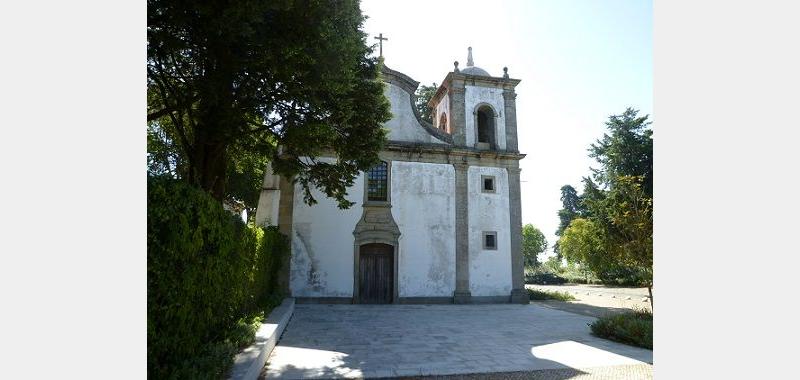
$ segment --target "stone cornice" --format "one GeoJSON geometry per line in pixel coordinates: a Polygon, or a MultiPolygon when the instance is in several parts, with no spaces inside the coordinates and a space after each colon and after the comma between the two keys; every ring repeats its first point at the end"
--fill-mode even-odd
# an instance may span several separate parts
{"type": "Polygon", "coordinates": [[[419,82],[414,80],[410,77],[400,72],[393,70],[389,68],[384,64],[381,69],[381,79],[386,82],[396,85],[402,88],[407,92],[411,94],[415,93],[415,92],[419,85],[419,82]]]}
{"type": "Polygon", "coordinates": [[[458,89],[463,89],[463,85],[475,85],[489,87],[501,88],[508,92],[514,90],[517,85],[521,82],[521,79],[517,79],[498,77],[491,77],[450,72],[444,79],[429,103],[430,104],[436,104],[445,92],[454,92],[458,89]]]}
{"type": "MultiPolygon", "coordinates": [[[[468,162],[472,165],[482,162],[493,163],[504,162],[516,164],[519,160],[523,159],[526,155],[515,151],[493,151],[481,150],[465,147],[457,147],[441,144],[409,143],[405,142],[389,141],[384,148],[385,152],[411,157],[415,157],[415,161],[425,161],[427,158],[430,162],[443,163],[468,162]]],[[[493,164],[486,166],[497,166],[493,164]]]]}

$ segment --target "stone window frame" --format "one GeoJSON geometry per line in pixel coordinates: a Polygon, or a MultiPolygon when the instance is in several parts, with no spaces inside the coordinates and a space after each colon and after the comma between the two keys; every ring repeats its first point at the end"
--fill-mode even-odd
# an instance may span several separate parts
{"type": "Polygon", "coordinates": [[[482,246],[483,250],[498,250],[498,242],[497,231],[483,231],[482,234],[482,246]],[[486,241],[486,237],[490,235],[494,237],[494,247],[491,247],[487,246],[486,241]]]}
{"type": "Polygon", "coordinates": [[[496,176],[492,175],[481,175],[481,181],[480,186],[482,194],[483,193],[497,193],[497,180],[496,176]],[[492,189],[488,191],[485,187],[485,183],[486,179],[491,179],[492,183],[492,189]]]}
{"type": "Polygon", "coordinates": [[[369,206],[391,206],[391,196],[392,166],[391,160],[387,160],[381,158],[378,164],[385,163],[387,172],[386,185],[386,200],[369,200],[369,177],[368,170],[364,172],[364,187],[363,204],[369,206]]]}

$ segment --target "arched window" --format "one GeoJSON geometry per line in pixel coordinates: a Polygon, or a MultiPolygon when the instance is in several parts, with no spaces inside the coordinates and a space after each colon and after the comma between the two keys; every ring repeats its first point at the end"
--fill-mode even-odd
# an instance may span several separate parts
{"type": "Polygon", "coordinates": [[[444,130],[442,131],[447,131],[447,115],[444,113],[442,113],[442,114],[439,121],[439,129],[444,130]]]}
{"type": "Polygon", "coordinates": [[[490,107],[483,105],[477,111],[477,115],[478,143],[487,143],[491,147],[493,147],[495,142],[494,113],[490,107]]]}
{"type": "Polygon", "coordinates": [[[381,161],[379,164],[372,168],[367,172],[368,190],[368,201],[387,201],[388,187],[388,163],[381,161]]]}

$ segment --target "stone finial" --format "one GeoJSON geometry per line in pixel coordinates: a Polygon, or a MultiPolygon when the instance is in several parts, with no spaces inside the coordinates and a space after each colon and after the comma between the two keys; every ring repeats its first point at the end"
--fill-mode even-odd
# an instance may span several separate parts
{"type": "Polygon", "coordinates": [[[503,78],[509,78],[508,72],[508,68],[507,67],[503,67],[503,73],[504,71],[503,78]]]}
{"type": "Polygon", "coordinates": [[[455,73],[459,73],[460,71],[458,67],[459,63],[458,61],[454,61],[454,71],[455,73]]]}
{"type": "Polygon", "coordinates": [[[472,47],[468,47],[468,53],[467,66],[469,67],[474,66],[473,58],[472,53],[472,47]]]}

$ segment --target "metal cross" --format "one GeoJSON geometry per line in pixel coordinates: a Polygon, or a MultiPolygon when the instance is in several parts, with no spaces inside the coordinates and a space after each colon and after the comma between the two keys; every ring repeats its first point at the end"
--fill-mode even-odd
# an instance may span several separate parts
{"type": "Polygon", "coordinates": [[[375,37],[373,38],[379,40],[379,47],[380,57],[382,57],[382,42],[386,40],[388,40],[388,38],[384,38],[382,37],[382,33],[380,33],[378,37],[375,37]]]}

